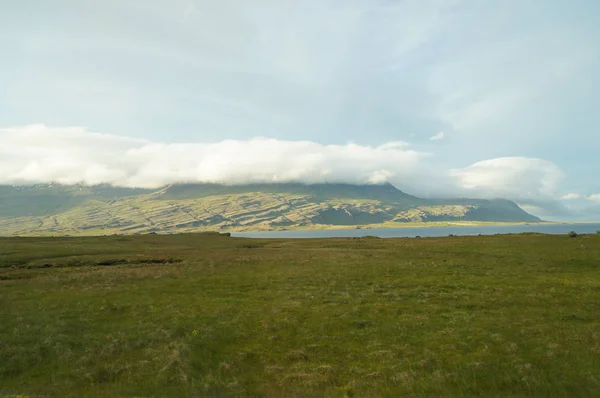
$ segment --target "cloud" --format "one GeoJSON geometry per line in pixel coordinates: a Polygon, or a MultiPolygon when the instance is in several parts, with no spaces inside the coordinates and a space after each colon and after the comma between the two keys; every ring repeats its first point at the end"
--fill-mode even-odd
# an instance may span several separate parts
{"type": "Polygon", "coordinates": [[[409,193],[427,197],[453,197],[504,198],[514,200],[525,208],[547,219],[576,217],[584,219],[592,212],[600,210],[600,193],[586,197],[561,192],[560,186],[565,176],[560,168],[547,160],[522,157],[508,157],[483,160],[462,168],[448,168],[437,161],[433,154],[417,151],[406,142],[393,141],[377,146],[349,143],[342,145],[326,145],[311,141],[290,141],[267,138],[256,138],[245,140],[224,140],[212,143],[166,143],[91,132],[82,127],[54,128],[42,124],[0,129],[0,184],[62,183],[94,185],[104,183],[118,186],[154,188],[174,183],[190,183],[194,182],[236,184],[275,182],[376,184],[388,182],[409,193]]]}
{"type": "Polygon", "coordinates": [[[507,0],[498,3],[492,10],[485,2],[467,2],[447,19],[457,28],[446,30],[444,38],[436,37],[447,51],[439,52],[423,77],[427,89],[435,100],[431,102],[430,114],[441,122],[440,129],[452,134],[452,148],[456,153],[455,157],[463,156],[469,159],[472,152],[484,157],[513,156],[525,152],[558,162],[578,181],[581,188],[596,183],[593,179],[577,171],[576,153],[592,162],[587,145],[600,143],[600,137],[594,130],[596,116],[592,114],[591,104],[599,105],[598,77],[591,72],[599,67],[600,47],[593,45],[594,35],[589,34],[593,21],[583,7],[569,7],[572,13],[557,3],[507,0]],[[586,88],[583,82],[583,75],[592,83],[586,88]],[[539,13],[540,6],[547,6],[546,13],[539,13]]]}
{"type": "Polygon", "coordinates": [[[578,216],[569,207],[564,205],[562,202],[555,200],[526,200],[518,201],[517,204],[526,211],[537,216],[546,221],[559,221],[568,220],[575,221],[578,216]]]}
{"type": "MultiPolygon", "coordinates": [[[[443,130],[445,152],[436,155],[452,167],[501,156],[533,155],[558,162],[576,180],[568,191],[599,190],[596,177],[578,164],[597,162],[593,148],[600,146],[597,128],[599,47],[595,40],[600,29],[587,3],[506,0],[489,7],[485,2],[468,0],[338,0],[284,2],[261,0],[255,2],[192,0],[158,0],[147,2],[108,0],[95,3],[65,0],[54,7],[29,7],[26,2],[13,1],[0,26],[0,37],[7,37],[0,66],[0,126],[28,124],[39,120],[52,125],[85,125],[94,130],[145,138],[155,142],[212,142],[228,139],[247,141],[258,134],[286,141],[306,140],[327,144],[353,141],[372,146],[399,139],[430,143],[430,136],[443,130]]],[[[422,188],[423,183],[403,179],[402,184],[433,193],[438,187],[422,188]]],[[[99,168],[91,176],[115,172],[99,168]]]]}
{"type": "Polygon", "coordinates": [[[432,141],[436,141],[441,140],[445,138],[445,134],[444,132],[440,132],[435,135],[430,137],[429,140],[432,141]]]}
{"type": "Polygon", "coordinates": [[[406,143],[393,142],[376,147],[350,143],[345,145],[324,145],[309,141],[287,141],[265,138],[245,140],[226,140],[214,143],[195,143],[171,144],[126,138],[89,132],[82,128],[49,128],[42,124],[0,130],[0,184],[22,184],[44,182],[98,184],[103,183],[131,187],[156,187],[179,182],[204,182],[234,184],[262,182],[290,182],[319,183],[323,182],[370,183],[381,183],[392,180],[400,181],[415,178],[421,161],[427,154],[410,149],[406,143]]]}
{"type": "Polygon", "coordinates": [[[591,195],[588,197],[581,197],[581,199],[570,201],[566,204],[567,214],[562,220],[574,220],[584,222],[600,222],[600,194],[597,201],[592,198],[596,195],[591,195]]]}
{"type": "Polygon", "coordinates": [[[449,174],[456,179],[457,186],[463,189],[465,193],[478,196],[483,195],[487,197],[506,197],[516,199],[527,199],[554,198],[558,194],[560,182],[564,179],[565,175],[563,171],[553,163],[542,159],[519,157],[504,157],[477,162],[463,169],[452,169],[449,174]]]}
{"type": "Polygon", "coordinates": [[[518,201],[517,203],[524,209],[540,217],[545,220],[554,221],[600,222],[600,195],[592,195],[586,196],[575,193],[569,193],[554,200],[549,198],[518,201]]]}

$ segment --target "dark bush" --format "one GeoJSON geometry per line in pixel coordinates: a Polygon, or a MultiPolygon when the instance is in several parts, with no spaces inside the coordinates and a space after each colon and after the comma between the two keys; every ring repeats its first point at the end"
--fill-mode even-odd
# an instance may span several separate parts
{"type": "Polygon", "coordinates": [[[240,246],[243,248],[250,249],[259,248],[263,246],[259,244],[258,244],[244,244],[240,246]]]}
{"type": "Polygon", "coordinates": [[[109,266],[114,265],[123,264],[127,263],[127,260],[123,259],[104,259],[106,260],[101,260],[97,262],[96,261],[96,265],[103,266],[109,266]]]}
{"type": "Polygon", "coordinates": [[[579,235],[574,231],[570,231],[568,234],[568,236],[572,238],[575,238],[579,235]]]}

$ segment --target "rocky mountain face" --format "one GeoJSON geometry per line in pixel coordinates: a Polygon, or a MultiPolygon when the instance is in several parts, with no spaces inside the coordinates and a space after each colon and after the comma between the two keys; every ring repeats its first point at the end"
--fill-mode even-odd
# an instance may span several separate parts
{"type": "Polygon", "coordinates": [[[216,184],[178,184],[155,189],[136,189],[107,186],[66,186],[49,184],[30,186],[0,186],[0,235],[29,234],[105,234],[112,233],[185,232],[209,230],[259,230],[293,228],[314,228],[334,226],[354,226],[379,224],[442,221],[535,222],[542,220],[522,210],[513,202],[501,199],[491,200],[459,199],[423,199],[404,193],[390,184],[375,185],[323,184],[310,185],[288,183],[284,184],[258,184],[229,186],[216,184]]]}

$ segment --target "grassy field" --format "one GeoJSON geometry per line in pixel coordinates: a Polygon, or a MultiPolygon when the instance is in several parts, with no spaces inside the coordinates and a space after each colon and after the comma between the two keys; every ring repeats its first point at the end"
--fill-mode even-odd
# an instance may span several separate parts
{"type": "Polygon", "coordinates": [[[371,396],[600,397],[600,234],[576,237],[531,235],[397,239],[255,240],[188,234],[167,236],[153,235],[82,238],[0,238],[0,396],[230,396],[366,397],[371,396]]]}

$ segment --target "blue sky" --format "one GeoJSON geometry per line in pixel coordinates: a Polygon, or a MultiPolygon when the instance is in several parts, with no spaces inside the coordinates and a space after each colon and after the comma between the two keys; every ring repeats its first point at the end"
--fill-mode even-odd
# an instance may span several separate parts
{"type": "Polygon", "coordinates": [[[409,192],[429,196],[509,197],[537,214],[554,219],[600,219],[600,160],[600,125],[597,111],[600,107],[600,2],[592,0],[488,0],[348,0],[296,1],[106,0],[99,2],[72,0],[0,0],[0,156],[0,182],[79,179],[127,184],[161,183],[178,178],[220,181],[295,179],[309,181],[335,179],[353,182],[390,181],[409,192]],[[134,148],[151,147],[171,156],[185,152],[187,163],[151,166],[82,156],[96,140],[95,132],[106,136],[106,152],[126,156],[134,148]],[[60,150],[61,159],[70,159],[71,169],[43,150],[60,150]],[[202,171],[193,175],[180,170],[203,163],[202,171]],[[288,156],[264,157],[264,146],[288,156]],[[111,172],[78,174],[81,169],[111,172]],[[359,168],[354,163],[357,155],[363,162],[359,168]],[[239,164],[240,153],[250,154],[239,164]],[[243,166],[244,174],[231,170],[243,166]],[[72,145],[78,138],[87,144],[72,145]],[[94,164],[81,163],[94,158],[94,164]]]}

